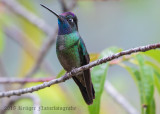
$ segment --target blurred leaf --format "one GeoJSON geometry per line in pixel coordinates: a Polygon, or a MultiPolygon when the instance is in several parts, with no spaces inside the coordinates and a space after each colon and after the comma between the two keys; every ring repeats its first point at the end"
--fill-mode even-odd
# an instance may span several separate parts
{"type": "Polygon", "coordinates": [[[155,103],[154,99],[152,99],[146,110],[146,113],[144,114],[156,114],[155,109],[155,103]]]}
{"type": "Polygon", "coordinates": [[[160,63],[160,50],[156,49],[158,50],[151,50],[144,53],[146,55],[150,57],[160,63]]]}
{"type": "MultiPolygon", "coordinates": [[[[22,28],[29,37],[33,42],[35,45],[39,47],[43,42],[42,43],[42,39],[44,36],[43,32],[38,28],[27,20],[21,17],[18,17],[17,20],[19,20],[19,21],[22,26],[22,28]]],[[[32,1],[20,0],[19,0],[20,4],[26,9],[30,12],[34,14],[34,15],[38,15],[38,12],[32,1]]]]}
{"type": "Polygon", "coordinates": [[[159,71],[160,67],[157,66],[157,65],[150,61],[147,61],[146,63],[151,66],[154,70],[154,82],[157,89],[160,95],[160,69],[159,71]]]}
{"type": "Polygon", "coordinates": [[[79,0],[78,5],[81,7],[83,7],[82,11],[83,10],[86,12],[90,12],[90,13],[94,11],[94,2],[90,1],[84,1],[86,2],[80,1],[79,0]]]}
{"type": "Polygon", "coordinates": [[[1,54],[4,49],[5,43],[5,36],[3,31],[1,27],[0,28],[0,52],[1,54]]]}
{"type": "Polygon", "coordinates": [[[153,98],[154,87],[153,84],[154,86],[153,75],[153,71],[152,67],[148,66],[145,64],[144,63],[144,59],[145,61],[144,57],[139,54],[139,55],[136,56],[136,58],[139,64],[140,69],[139,73],[140,71],[140,76],[141,80],[140,80],[142,84],[141,93],[142,93],[141,98],[142,96],[142,103],[146,105],[148,105],[151,101],[153,98]]]}
{"type": "Polygon", "coordinates": [[[60,78],[61,76],[65,75],[66,72],[63,68],[59,73],[56,78],[60,78]]]}
{"type": "Polygon", "coordinates": [[[156,114],[154,113],[155,111],[155,105],[153,101],[154,101],[153,94],[154,93],[153,90],[153,82],[152,79],[150,83],[152,83],[150,86],[149,82],[147,86],[147,80],[146,82],[143,80],[146,80],[141,78],[143,78],[140,73],[140,71],[134,68],[133,68],[126,66],[125,66],[128,71],[132,76],[133,77],[134,77],[136,84],[139,90],[141,101],[142,110],[142,114],[156,114]]]}
{"type": "Polygon", "coordinates": [[[160,67],[160,65],[159,67],[160,63],[159,65],[157,64],[156,64],[152,61],[146,61],[145,63],[152,67],[156,72],[160,73],[160,69],[159,71],[160,67]]]}
{"type": "Polygon", "coordinates": [[[18,102],[16,102],[13,106],[17,108],[14,110],[9,111],[12,112],[9,114],[13,114],[13,111],[15,111],[15,114],[17,110],[19,112],[17,113],[29,114],[33,114],[33,107],[32,109],[33,105],[34,107],[32,99],[27,98],[23,98],[23,99],[18,100],[18,102]]]}
{"type": "MultiPolygon", "coordinates": [[[[39,96],[40,100],[40,104],[41,108],[43,107],[42,111],[41,109],[41,114],[54,114],[52,113],[61,114],[69,114],[74,110],[65,111],[61,110],[57,110],[54,108],[59,107],[67,107],[71,106],[71,104],[65,92],[64,90],[63,92],[63,88],[59,85],[58,84],[51,86],[40,90],[35,92],[39,96]]],[[[26,87],[30,87],[35,86],[38,84],[41,84],[41,82],[37,83],[28,83],[27,82],[26,87]]],[[[19,106],[27,106],[24,104],[25,102],[23,103],[18,105],[19,106]]],[[[28,107],[33,107],[33,105],[31,105],[27,104],[28,107]]],[[[27,110],[26,112],[28,112],[27,110]]]]}
{"type": "Polygon", "coordinates": [[[0,52],[1,54],[3,50],[5,45],[5,35],[3,29],[4,23],[9,23],[10,22],[5,12],[1,11],[3,12],[0,12],[0,52]]]}
{"type": "Polygon", "coordinates": [[[160,50],[156,49],[158,50],[151,50],[144,53],[144,55],[145,55],[151,58],[151,60],[146,61],[146,63],[154,68],[155,72],[158,72],[160,75],[160,69],[159,71],[160,67],[160,50]]]}
{"type": "MultiPolygon", "coordinates": [[[[20,29],[25,33],[33,45],[38,49],[40,48],[43,42],[44,33],[38,28],[33,24],[29,22],[29,21],[24,18],[20,16],[15,15],[14,18],[15,20],[19,22],[19,23],[16,25],[21,27],[20,29]]],[[[23,76],[29,72],[31,68],[33,68],[35,61],[36,60],[24,52],[22,52],[22,56],[20,68],[18,75],[21,76],[23,76]]],[[[32,13],[36,15],[38,15],[36,7],[35,7],[33,2],[32,1],[20,0],[19,1],[19,3],[25,8],[32,13]]]]}
{"type": "Polygon", "coordinates": [[[89,54],[90,56],[90,62],[94,61],[98,59],[100,55],[99,53],[91,53],[89,54]]]}
{"type": "Polygon", "coordinates": [[[139,90],[141,101],[142,110],[142,114],[154,114],[155,112],[154,100],[153,96],[154,92],[154,82],[153,78],[154,74],[153,69],[151,66],[145,64],[145,60],[144,56],[141,56],[144,54],[138,54],[137,56],[136,54],[135,61],[137,61],[139,69],[132,67],[131,67],[124,65],[122,65],[126,68],[133,78],[139,90]]]}
{"type": "Polygon", "coordinates": [[[36,10],[34,6],[34,2],[32,1],[21,0],[17,0],[22,6],[23,4],[23,8],[24,7],[28,10],[33,12],[36,13],[36,10]]]}
{"type": "Polygon", "coordinates": [[[155,71],[154,79],[155,85],[156,86],[159,93],[160,95],[160,73],[159,73],[155,71]]]}
{"type": "MultiPolygon", "coordinates": [[[[4,27],[2,26],[6,25],[10,26],[8,25],[13,25],[12,21],[10,20],[13,18],[10,18],[10,15],[4,11],[3,11],[1,12],[0,13],[0,27],[4,27]]],[[[2,29],[1,28],[1,30],[2,30],[2,29]]]]}
{"type": "MultiPolygon", "coordinates": [[[[55,85],[53,86],[52,86],[48,88],[46,88],[37,92],[41,100],[41,106],[45,107],[63,107],[70,106],[69,103],[68,99],[65,92],[63,90],[59,85],[55,85]]],[[[41,109],[41,114],[54,114],[54,113],[58,114],[62,113],[63,114],[69,114],[72,112],[70,111],[64,111],[56,110],[53,108],[52,109],[42,110],[41,109]]]]}
{"type": "MultiPolygon", "coordinates": [[[[106,64],[99,65],[93,68],[91,73],[92,75],[92,81],[94,86],[95,92],[95,99],[92,105],[88,106],[90,114],[99,114],[100,107],[100,103],[101,97],[104,87],[105,80],[107,73],[109,65],[109,63],[104,63],[106,64]]],[[[121,49],[114,47],[107,49],[103,51],[100,55],[99,59],[105,57],[106,57],[114,53],[122,51],[121,50],[121,49]]]]}
{"type": "Polygon", "coordinates": [[[151,58],[151,60],[146,61],[147,64],[154,68],[154,82],[156,87],[157,87],[159,93],[160,95],[160,50],[156,49],[158,50],[151,50],[144,53],[144,55],[145,55],[151,58]]]}

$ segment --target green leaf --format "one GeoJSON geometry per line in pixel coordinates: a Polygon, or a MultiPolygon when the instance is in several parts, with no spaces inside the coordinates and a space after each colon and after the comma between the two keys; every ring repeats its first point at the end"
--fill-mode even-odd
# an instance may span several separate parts
{"type": "Polygon", "coordinates": [[[145,114],[156,114],[155,109],[155,102],[153,98],[147,108],[146,112],[148,112],[145,114]]]}
{"type": "Polygon", "coordinates": [[[144,55],[148,56],[150,59],[145,61],[147,62],[146,63],[149,65],[153,67],[156,72],[160,73],[160,69],[159,71],[160,67],[160,50],[151,50],[149,51],[144,53],[144,55]]]}
{"type": "Polygon", "coordinates": [[[150,57],[160,63],[160,50],[156,49],[158,50],[151,50],[144,53],[146,55],[150,57]]]}
{"type": "Polygon", "coordinates": [[[142,104],[149,105],[153,98],[154,87],[154,83],[153,76],[154,75],[152,67],[148,66],[149,65],[144,64],[144,59],[145,61],[144,57],[139,54],[139,55],[136,56],[137,60],[139,64],[140,71],[141,85],[141,92],[140,90],[142,99],[142,104]]]}
{"type": "Polygon", "coordinates": [[[142,110],[142,114],[154,114],[155,112],[155,105],[153,96],[154,92],[154,79],[153,75],[154,77],[153,67],[150,66],[146,64],[146,61],[143,55],[144,54],[138,54],[137,56],[136,54],[135,61],[139,64],[135,64],[138,65],[138,68],[126,66],[127,65],[123,65],[128,71],[131,75],[135,82],[139,90],[141,102],[142,110]]]}
{"type": "MultiPolygon", "coordinates": [[[[108,69],[109,65],[108,63],[104,63],[106,64],[99,65],[93,68],[91,73],[92,75],[92,81],[94,86],[95,92],[95,99],[92,105],[88,106],[88,107],[90,114],[99,114],[100,108],[100,103],[101,97],[104,87],[104,85],[108,69]]],[[[105,57],[106,57],[114,53],[122,51],[121,50],[121,49],[114,47],[107,49],[103,51],[100,55],[99,59],[105,57]]]]}
{"type": "Polygon", "coordinates": [[[90,58],[90,62],[97,60],[99,56],[99,53],[91,53],[89,54],[90,58]]]}
{"type": "Polygon", "coordinates": [[[160,67],[160,50],[156,49],[158,50],[151,50],[144,53],[146,56],[150,57],[150,61],[149,59],[146,63],[151,66],[154,70],[154,80],[155,86],[156,86],[159,93],[160,95],[160,69],[159,71],[160,67]]]}
{"type": "Polygon", "coordinates": [[[152,67],[156,72],[160,73],[160,69],[159,71],[160,67],[160,64],[156,64],[152,61],[146,61],[145,63],[152,67]]]}
{"type": "Polygon", "coordinates": [[[64,75],[65,75],[66,72],[63,68],[59,73],[56,78],[58,78],[64,75]]]}
{"type": "Polygon", "coordinates": [[[160,73],[159,73],[155,71],[154,80],[155,86],[156,86],[159,93],[160,95],[160,73]]]}
{"type": "MultiPolygon", "coordinates": [[[[2,29],[0,29],[1,31],[0,31],[0,53],[2,53],[2,51],[4,50],[4,46],[5,46],[5,36],[4,36],[4,32],[2,31],[2,29]]],[[[1,27],[0,27],[1,28],[1,27]]]]}

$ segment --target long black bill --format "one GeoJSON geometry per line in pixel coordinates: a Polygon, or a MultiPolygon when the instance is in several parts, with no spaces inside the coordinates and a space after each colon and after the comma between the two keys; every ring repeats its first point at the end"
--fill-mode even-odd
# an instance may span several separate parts
{"type": "Polygon", "coordinates": [[[60,19],[60,16],[47,7],[41,4],[40,3],[41,6],[48,10],[56,16],[58,16],[56,17],[60,19]]]}

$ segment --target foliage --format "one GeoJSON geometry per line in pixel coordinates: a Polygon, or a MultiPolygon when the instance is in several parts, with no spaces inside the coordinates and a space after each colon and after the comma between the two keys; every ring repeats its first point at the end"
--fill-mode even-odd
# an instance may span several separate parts
{"type": "MultiPolygon", "coordinates": [[[[89,106],[88,106],[90,114],[98,114],[100,110],[100,102],[103,90],[104,89],[104,85],[108,69],[109,65],[109,63],[105,63],[107,64],[104,64],[97,66],[93,68],[91,73],[92,77],[92,81],[94,86],[95,92],[95,98],[97,99],[95,99],[93,104],[89,106]]],[[[99,57],[99,59],[110,55],[112,54],[120,51],[120,49],[112,47],[112,48],[107,49],[103,51],[102,52],[99,57]]]]}
{"type": "MultiPolygon", "coordinates": [[[[7,73],[10,74],[17,76],[24,76],[31,69],[35,62],[41,47],[46,39],[42,38],[45,36],[46,37],[44,32],[36,27],[25,19],[9,10],[6,11],[2,8],[0,8],[0,53],[2,58],[5,59],[6,64],[3,65],[7,66],[7,70],[8,72],[11,65],[14,71],[14,75],[11,72],[7,73]],[[10,40],[6,34],[5,35],[6,28],[11,28],[16,27],[23,31],[28,38],[31,43],[25,42],[28,47],[34,47],[38,50],[34,53],[25,54],[27,53],[22,49],[21,44],[16,43],[10,40]],[[7,61],[11,58],[12,63],[7,61]],[[34,56],[35,53],[35,58],[31,57],[34,56]],[[12,64],[15,62],[17,64],[12,64]]],[[[92,81],[95,89],[95,93],[96,97],[93,104],[91,106],[87,106],[83,100],[78,88],[75,83],[71,80],[67,81],[63,84],[55,85],[49,88],[46,88],[37,92],[35,92],[39,97],[41,101],[40,106],[73,106],[77,107],[77,111],[64,111],[62,112],[60,111],[44,110],[40,113],[45,114],[52,114],[53,112],[58,113],[82,113],[99,114],[102,106],[101,101],[102,97],[107,74],[111,64],[107,63],[95,67],[91,69],[92,81]]],[[[156,49],[158,50],[153,50],[142,53],[135,54],[129,56],[129,58],[122,57],[120,62],[115,61],[113,65],[118,65],[125,69],[130,75],[134,81],[138,89],[141,105],[141,114],[156,114],[156,103],[155,92],[157,89],[160,96],[160,50],[156,49]]],[[[110,55],[119,52],[123,50],[116,47],[112,47],[106,49],[100,53],[94,53],[90,54],[91,61],[93,61],[110,55]]],[[[19,4],[20,3],[28,10],[37,15],[38,11],[34,5],[31,1],[19,0],[19,4]]],[[[19,101],[14,105],[21,106],[33,106],[33,103],[27,99],[23,99],[19,101]]],[[[44,76],[53,75],[44,70],[40,69],[38,73],[33,77],[40,77],[44,76]]],[[[90,4],[94,11],[94,4],[87,3],[88,4],[79,4],[86,7],[89,13],[91,8],[87,6],[90,4]]],[[[63,68],[55,78],[59,78],[65,74],[65,70],[63,68]]],[[[22,110],[17,113],[29,114],[34,113],[31,111],[24,111],[22,110]]],[[[25,87],[28,87],[36,85],[34,82],[30,84],[26,84],[25,87]]],[[[136,9],[135,6],[132,2],[137,3],[138,2],[132,1],[131,4],[133,4],[132,8],[136,9]]],[[[14,89],[18,86],[14,85],[13,88],[11,86],[10,89],[14,89]]],[[[138,10],[142,7],[139,7],[135,10],[138,10]]],[[[7,112],[10,114],[13,110],[7,112]]],[[[1,3],[0,6],[5,7],[1,3]]],[[[16,109],[15,114],[17,110],[16,109]]]]}
{"type": "MultiPolygon", "coordinates": [[[[158,87],[157,88],[160,93],[160,83],[159,85],[160,78],[159,76],[160,72],[160,62],[159,64],[160,58],[159,59],[160,54],[160,50],[152,50],[144,53],[140,53],[135,55],[131,55],[130,58],[130,59],[125,60],[125,59],[122,61],[127,61],[133,64],[134,64],[134,68],[133,65],[124,64],[123,62],[119,63],[116,63],[126,69],[130,74],[135,82],[138,88],[140,96],[141,102],[141,108],[142,114],[155,114],[155,108],[154,91],[154,87],[158,87]]],[[[96,93],[96,99],[93,104],[94,105],[89,106],[89,110],[90,114],[94,114],[92,113],[98,114],[100,109],[100,103],[101,97],[103,90],[104,86],[105,78],[107,74],[108,66],[108,64],[104,64],[104,65],[97,66],[92,69],[92,79],[96,93]]],[[[114,53],[119,51],[118,48],[110,48],[102,52],[100,58],[106,56],[110,55],[109,54],[108,52],[112,52],[114,53]],[[112,49],[118,49],[116,50],[112,51],[114,50],[112,49]]]]}

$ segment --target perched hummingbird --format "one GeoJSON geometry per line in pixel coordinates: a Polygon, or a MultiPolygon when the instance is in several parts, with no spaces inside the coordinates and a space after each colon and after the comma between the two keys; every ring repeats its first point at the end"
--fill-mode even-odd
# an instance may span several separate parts
{"type": "MultiPolygon", "coordinates": [[[[90,62],[90,58],[85,45],[78,31],[78,29],[77,18],[75,14],[71,12],[67,12],[63,13],[60,15],[58,15],[54,12],[45,6],[44,5],[40,5],[42,6],[54,14],[58,19],[58,34],[56,44],[56,52],[59,60],[64,69],[68,72],[69,72],[73,69],[87,64],[90,62]]],[[[95,98],[95,93],[91,79],[90,69],[86,70],[83,70],[85,71],[81,72],[75,76],[72,77],[75,82],[78,86],[86,103],[89,105],[93,103],[93,99],[95,98]]]]}

